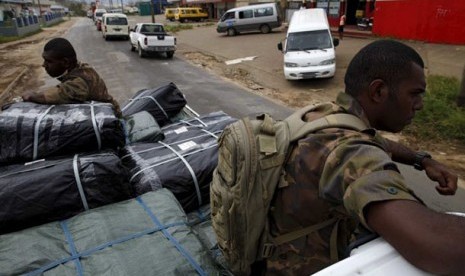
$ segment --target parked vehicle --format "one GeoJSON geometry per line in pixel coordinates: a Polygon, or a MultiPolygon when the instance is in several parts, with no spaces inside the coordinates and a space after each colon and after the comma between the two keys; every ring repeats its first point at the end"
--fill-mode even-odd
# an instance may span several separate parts
{"type": "Polygon", "coordinates": [[[362,30],[371,30],[373,25],[373,17],[368,18],[365,17],[357,19],[357,29],[362,30]]]}
{"type": "Polygon", "coordinates": [[[164,16],[165,14],[165,19],[171,21],[175,21],[175,16],[176,8],[166,8],[165,11],[164,16]]]}
{"type": "Polygon", "coordinates": [[[102,27],[101,29],[102,23],[101,19],[98,19],[95,24],[96,24],[96,29],[99,31],[101,31],[102,27]]]}
{"type": "Polygon", "coordinates": [[[174,17],[176,21],[182,22],[191,21],[199,21],[203,20],[208,19],[208,13],[201,9],[202,8],[195,7],[192,7],[188,8],[176,8],[174,13],[174,17]]]}
{"type": "Polygon", "coordinates": [[[96,25],[97,23],[98,22],[96,21],[101,20],[102,15],[105,13],[107,13],[106,9],[97,9],[94,11],[94,15],[93,18],[96,25]]]}
{"type": "Polygon", "coordinates": [[[173,36],[167,34],[164,29],[163,24],[159,23],[137,23],[135,28],[130,30],[130,41],[131,51],[137,50],[140,57],[144,57],[147,53],[165,53],[168,58],[172,58],[176,49],[176,38],[173,36]]]}
{"type": "Polygon", "coordinates": [[[129,39],[129,30],[128,19],[126,15],[121,13],[107,13],[102,16],[102,37],[106,40],[110,37],[120,37],[125,39],[129,39]]]}
{"type": "Polygon", "coordinates": [[[259,31],[263,33],[269,33],[274,28],[280,27],[282,23],[276,4],[272,3],[268,3],[266,4],[262,4],[246,6],[230,9],[222,16],[217,25],[217,32],[222,33],[226,32],[228,36],[233,36],[241,32],[250,31],[259,31]]]}
{"type": "Polygon", "coordinates": [[[318,8],[312,9],[304,9],[296,11],[292,16],[283,48],[283,42],[278,43],[278,49],[284,53],[284,74],[286,79],[291,80],[318,78],[329,78],[334,76],[336,69],[335,46],[339,45],[339,39],[335,38],[333,39],[331,33],[325,10],[318,8]]]}

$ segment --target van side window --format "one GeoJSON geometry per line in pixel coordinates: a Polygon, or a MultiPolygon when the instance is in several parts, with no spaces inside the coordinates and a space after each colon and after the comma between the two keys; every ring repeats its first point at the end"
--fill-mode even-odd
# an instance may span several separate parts
{"type": "Polygon", "coordinates": [[[262,8],[254,9],[254,16],[257,17],[269,16],[273,15],[273,8],[269,7],[265,8],[262,8]]]}
{"type": "Polygon", "coordinates": [[[242,19],[249,18],[253,18],[253,10],[247,10],[243,11],[240,11],[239,14],[239,18],[242,19]]]}

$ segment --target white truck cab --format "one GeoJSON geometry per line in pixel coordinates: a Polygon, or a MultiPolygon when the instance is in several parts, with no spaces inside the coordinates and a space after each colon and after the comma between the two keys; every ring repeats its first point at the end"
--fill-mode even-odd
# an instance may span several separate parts
{"type": "Polygon", "coordinates": [[[302,9],[294,12],[290,22],[285,41],[284,48],[282,42],[278,42],[278,49],[284,53],[284,74],[286,79],[290,80],[294,80],[316,78],[329,78],[334,76],[336,69],[335,47],[340,43],[338,38],[333,39],[331,33],[325,10],[317,7],[312,9],[302,9]]]}

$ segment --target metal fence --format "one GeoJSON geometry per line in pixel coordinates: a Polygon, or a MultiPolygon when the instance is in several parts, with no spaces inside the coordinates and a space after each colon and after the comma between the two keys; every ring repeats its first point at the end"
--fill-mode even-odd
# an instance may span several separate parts
{"type": "Polygon", "coordinates": [[[36,31],[40,30],[42,26],[46,27],[57,23],[62,21],[64,14],[62,13],[50,13],[48,14],[44,14],[40,17],[35,15],[26,16],[22,16],[14,18],[4,21],[0,21],[0,36],[23,36],[36,31]]]}

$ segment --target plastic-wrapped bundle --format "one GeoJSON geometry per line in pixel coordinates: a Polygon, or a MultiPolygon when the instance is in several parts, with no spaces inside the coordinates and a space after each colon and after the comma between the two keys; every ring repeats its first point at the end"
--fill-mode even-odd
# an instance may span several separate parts
{"type": "Polygon", "coordinates": [[[127,133],[128,143],[142,142],[156,142],[163,139],[164,136],[158,124],[151,114],[146,111],[142,111],[125,117],[125,126],[127,133]]]}
{"type": "Polygon", "coordinates": [[[3,205],[0,209],[0,233],[4,233],[18,230],[56,220],[68,218],[83,211],[130,198],[134,195],[129,184],[127,171],[116,154],[109,152],[100,152],[102,153],[75,155],[65,159],[45,160],[39,160],[25,164],[0,167],[0,201],[3,205]]]}
{"type": "Polygon", "coordinates": [[[123,164],[129,168],[130,182],[137,196],[138,195],[164,187],[172,191],[186,211],[191,211],[209,202],[209,186],[212,178],[212,174],[217,165],[217,139],[225,127],[236,120],[223,112],[214,112],[200,117],[170,125],[162,128],[165,139],[156,143],[135,143],[124,148],[123,164]]]}
{"type": "Polygon", "coordinates": [[[85,212],[65,221],[55,222],[13,233],[2,235],[0,242],[0,265],[2,275],[115,275],[222,275],[222,271],[218,268],[187,223],[185,214],[172,194],[165,188],[130,200],[105,206],[85,212]]]}
{"type": "Polygon", "coordinates": [[[83,104],[45,105],[27,102],[19,102],[13,104],[0,114],[0,162],[18,162],[35,160],[46,157],[72,154],[80,152],[99,151],[105,149],[116,149],[125,145],[124,132],[120,121],[115,115],[111,104],[94,102],[83,104]]]}
{"type": "Polygon", "coordinates": [[[172,122],[172,118],[178,114],[183,109],[186,104],[186,100],[183,94],[173,82],[166,85],[151,89],[146,89],[138,91],[134,97],[121,109],[124,117],[143,111],[147,111],[153,116],[160,126],[163,126],[172,122]]]}

